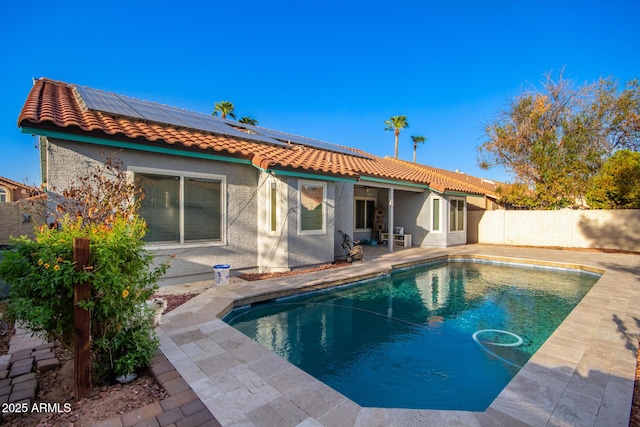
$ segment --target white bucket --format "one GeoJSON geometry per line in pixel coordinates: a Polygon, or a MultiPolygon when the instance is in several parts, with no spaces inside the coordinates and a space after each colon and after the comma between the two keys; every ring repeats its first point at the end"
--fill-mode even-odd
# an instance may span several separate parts
{"type": "Polygon", "coordinates": [[[217,286],[224,285],[228,285],[229,281],[230,264],[219,264],[213,266],[214,272],[215,283],[217,286]]]}

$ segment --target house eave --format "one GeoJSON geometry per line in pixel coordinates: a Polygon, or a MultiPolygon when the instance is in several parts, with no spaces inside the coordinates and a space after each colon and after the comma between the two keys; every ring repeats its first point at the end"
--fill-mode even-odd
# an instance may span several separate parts
{"type": "Polygon", "coordinates": [[[143,144],[133,142],[72,133],[26,126],[21,126],[22,133],[45,136],[46,137],[98,145],[142,151],[163,154],[227,162],[251,165],[251,160],[241,158],[196,151],[183,150],[174,148],[143,144]]]}

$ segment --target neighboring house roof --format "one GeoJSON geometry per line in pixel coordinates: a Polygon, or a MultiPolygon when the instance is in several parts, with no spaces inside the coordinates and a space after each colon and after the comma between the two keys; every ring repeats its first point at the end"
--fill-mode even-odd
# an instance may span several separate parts
{"type": "MultiPolygon", "coordinates": [[[[263,143],[248,136],[246,140],[239,132],[214,132],[128,116],[88,108],[76,85],[42,78],[35,81],[18,119],[18,125],[26,131],[41,130],[43,135],[53,132],[118,141],[124,140],[141,146],[168,147],[193,152],[208,153],[243,159],[264,170],[275,170],[294,171],[341,177],[354,180],[381,179],[423,185],[441,192],[450,191],[483,195],[491,193],[489,187],[483,186],[480,179],[438,169],[397,160],[378,157],[360,150],[317,141],[313,146],[286,141],[286,134],[259,127],[254,127],[258,132],[273,133],[280,136],[280,144],[263,143]]],[[[214,118],[220,121],[220,128],[235,126],[235,122],[214,118]]],[[[136,102],[143,102],[148,106],[163,106],[127,98],[136,102]]],[[[291,136],[298,141],[309,138],[291,136]]]]}
{"type": "Polygon", "coordinates": [[[4,177],[0,177],[0,186],[13,190],[20,189],[29,189],[28,185],[22,184],[4,177]]]}

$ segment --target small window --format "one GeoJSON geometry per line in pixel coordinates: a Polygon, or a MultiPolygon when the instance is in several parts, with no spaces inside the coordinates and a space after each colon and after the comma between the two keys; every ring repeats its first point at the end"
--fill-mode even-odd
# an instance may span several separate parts
{"type": "Polygon", "coordinates": [[[375,208],[375,200],[371,199],[355,199],[355,229],[360,230],[369,230],[373,228],[375,208]]]}
{"type": "Polygon", "coordinates": [[[441,199],[437,198],[433,198],[432,215],[432,232],[441,232],[441,199]]]}
{"type": "Polygon", "coordinates": [[[464,231],[464,213],[465,201],[461,199],[452,199],[450,202],[450,231],[454,232],[457,231],[464,231]]]}
{"type": "Polygon", "coordinates": [[[325,233],[326,227],[326,183],[317,183],[305,181],[300,181],[299,186],[299,227],[300,234],[320,234],[325,233]]]}
{"type": "Polygon", "coordinates": [[[7,193],[5,189],[4,188],[0,188],[0,202],[7,202],[7,193]]]}
{"type": "Polygon", "coordinates": [[[278,225],[278,197],[277,184],[275,180],[271,180],[268,188],[269,208],[269,213],[268,211],[269,219],[269,234],[276,234],[278,225]]]}

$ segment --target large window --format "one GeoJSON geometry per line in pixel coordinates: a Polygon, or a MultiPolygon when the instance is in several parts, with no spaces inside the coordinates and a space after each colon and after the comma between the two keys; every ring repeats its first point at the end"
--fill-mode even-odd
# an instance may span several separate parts
{"type": "Polygon", "coordinates": [[[355,230],[369,230],[373,228],[375,208],[375,199],[355,198],[355,230]]]}
{"type": "Polygon", "coordinates": [[[299,225],[298,227],[300,234],[323,234],[326,230],[326,183],[319,183],[307,181],[299,181],[299,225]]]}
{"type": "Polygon", "coordinates": [[[201,241],[221,241],[223,233],[223,198],[224,178],[205,175],[161,174],[135,172],[136,183],[142,187],[144,193],[139,212],[146,221],[148,226],[148,231],[145,240],[155,243],[181,243],[201,241]]]}
{"type": "Polygon", "coordinates": [[[449,223],[450,227],[450,231],[464,231],[464,217],[465,201],[462,199],[451,199],[450,204],[450,219],[449,223]]]}
{"type": "Polygon", "coordinates": [[[441,198],[434,198],[432,202],[432,225],[431,232],[441,232],[441,198]]]}

